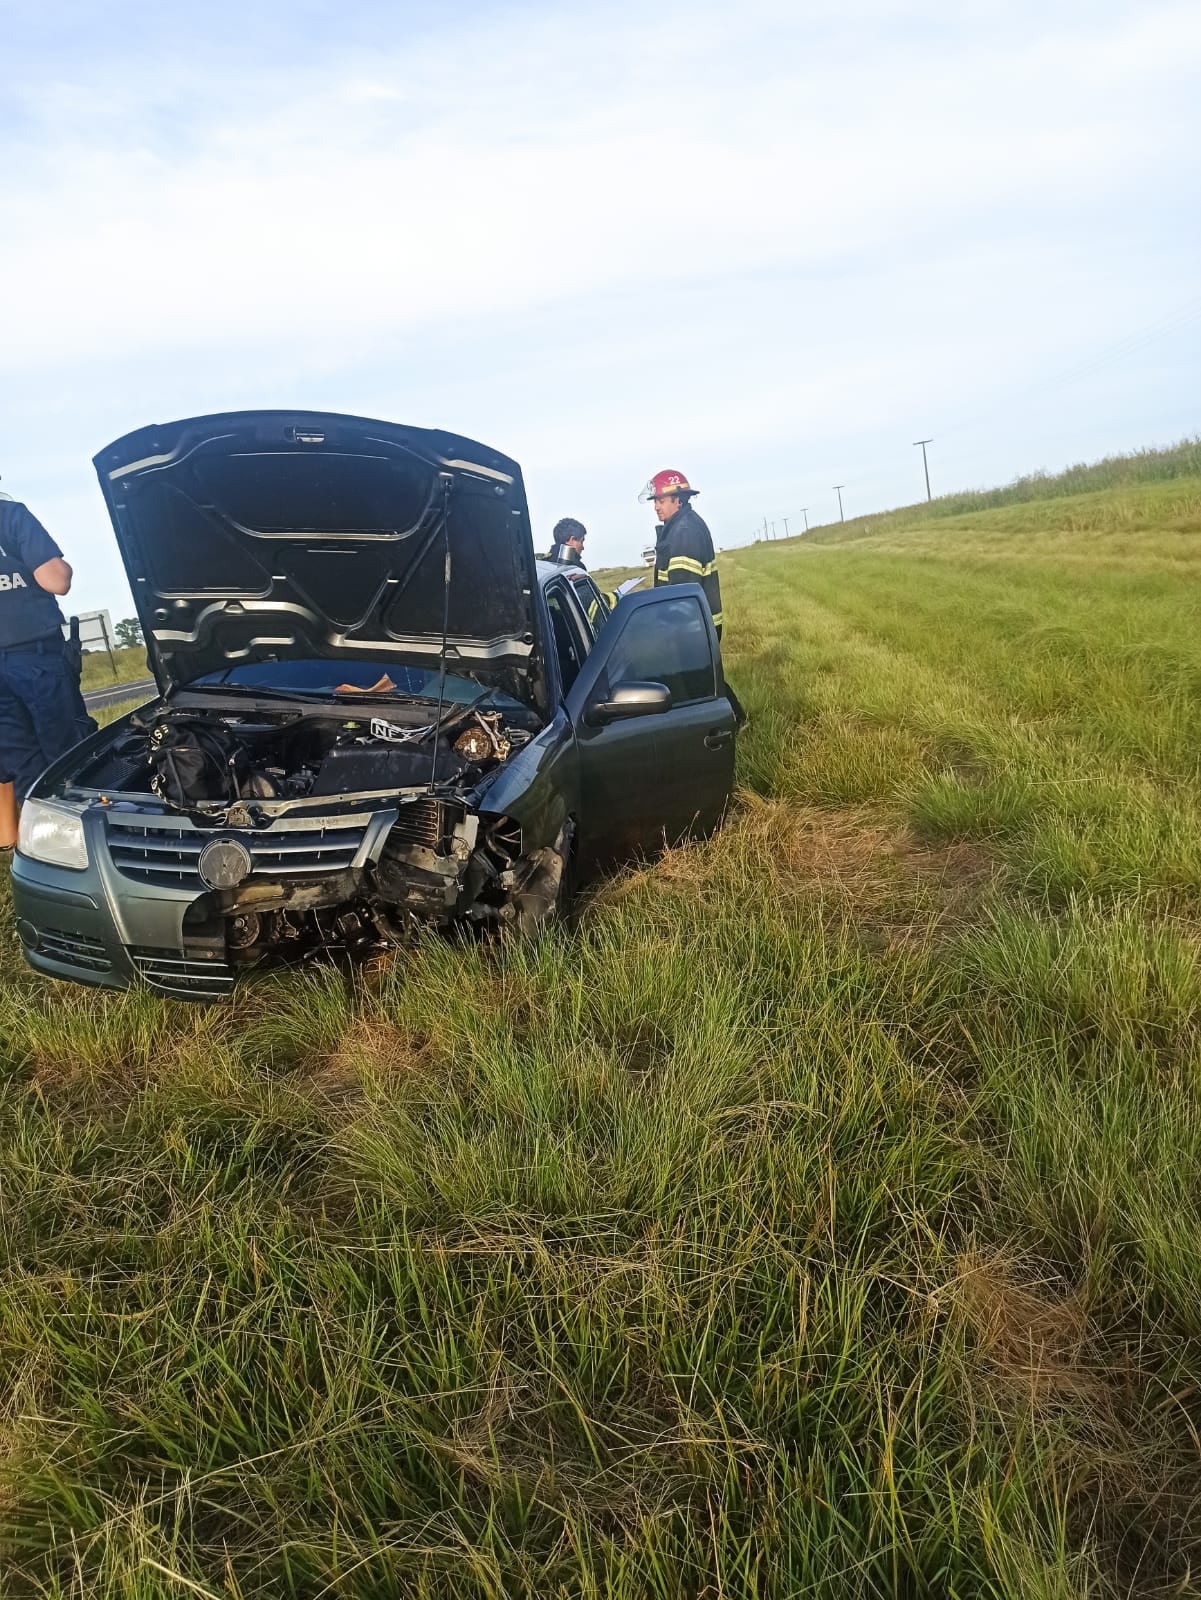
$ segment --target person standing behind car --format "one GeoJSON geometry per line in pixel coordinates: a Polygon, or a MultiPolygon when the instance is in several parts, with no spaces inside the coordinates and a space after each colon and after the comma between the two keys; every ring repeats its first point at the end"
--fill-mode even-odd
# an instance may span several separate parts
{"type": "Polygon", "coordinates": [[[56,543],[26,506],[6,496],[0,497],[0,782],[12,783],[18,806],[41,771],[80,740],[96,730],[97,724],[88,714],[81,694],[79,665],[63,638],[63,617],[56,597],[68,594],[73,574],[56,543]]]}
{"type": "Polygon", "coordinates": [[[587,534],[586,528],[578,519],[567,517],[561,519],[553,526],[551,550],[544,559],[558,564],[583,566],[583,549],[587,534]]]}
{"type": "Polygon", "coordinates": [[[664,469],[652,477],[638,496],[642,502],[652,502],[659,521],[656,534],[654,585],[677,583],[700,583],[708,602],[719,640],[722,632],[723,618],[717,560],[708,526],[690,504],[697,491],[693,490],[684,474],[673,469],[664,469]]]}
{"type": "MultiPolygon", "coordinates": [[[[583,558],[583,551],[587,533],[585,526],[577,519],[565,516],[556,523],[552,532],[552,547],[545,559],[556,564],[578,566],[587,571],[583,558]]],[[[588,608],[588,621],[596,632],[602,619],[602,602],[593,598],[588,608]]],[[[616,591],[599,591],[605,611],[612,611],[618,597],[616,591]]]]}
{"type": "MultiPolygon", "coordinates": [[[[640,502],[652,502],[659,521],[656,532],[653,586],[676,583],[699,583],[711,611],[719,644],[724,622],[716,555],[708,526],[690,504],[696,493],[683,473],[673,469],[665,469],[653,475],[639,495],[640,502]]],[[[747,715],[724,672],[724,665],[721,669],[725,692],[741,728],[747,723],[747,715]]]]}

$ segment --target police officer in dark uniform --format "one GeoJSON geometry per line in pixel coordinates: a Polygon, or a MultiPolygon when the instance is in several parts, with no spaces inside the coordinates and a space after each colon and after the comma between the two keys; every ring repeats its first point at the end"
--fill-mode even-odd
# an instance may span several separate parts
{"type": "Polygon", "coordinates": [[[79,660],[63,637],[63,617],[56,597],[68,594],[73,573],[53,539],[26,506],[0,494],[0,782],[12,783],[18,805],[42,770],[80,740],[96,730],[97,724],[88,714],[80,690],[79,660]]]}

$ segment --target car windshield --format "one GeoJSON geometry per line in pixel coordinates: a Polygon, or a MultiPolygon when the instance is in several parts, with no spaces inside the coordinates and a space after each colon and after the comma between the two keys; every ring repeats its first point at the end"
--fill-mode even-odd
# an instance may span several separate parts
{"type": "MultiPolygon", "coordinates": [[[[439,694],[439,673],[437,667],[428,668],[377,661],[355,661],[316,659],[248,663],[196,678],[188,687],[226,687],[260,689],[274,695],[292,693],[309,697],[327,697],[351,700],[369,695],[437,701],[439,694]]],[[[520,701],[500,689],[448,671],[445,679],[444,698],[448,705],[479,701],[482,694],[497,704],[521,705],[520,701]]]]}

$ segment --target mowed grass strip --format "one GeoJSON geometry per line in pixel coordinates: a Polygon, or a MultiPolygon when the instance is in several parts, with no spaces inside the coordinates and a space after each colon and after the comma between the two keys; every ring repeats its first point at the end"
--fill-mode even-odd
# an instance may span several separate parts
{"type": "Polygon", "coordinates": [[[1201,1120],[1198,719],[1196,526],[1155,530],[1152,485],[1123,579],[1071,528],[1030,541],[1014,507],[824,545],[763,548],[726,557],[730,674],[751,709],[737,807],[721,835],[600,887],[573,930],[527,945],[455,947],[434,939],[357,981],[326,970],[248,984],[229,1007],[200,1008],[41,984],[24,971],[10,933],[0,959],[0,1564],[4,1594],[137,1600],[182,1596],[731,1596],[1192,1594],[1201,1557],[1198,1245],[1201,1120]]]}

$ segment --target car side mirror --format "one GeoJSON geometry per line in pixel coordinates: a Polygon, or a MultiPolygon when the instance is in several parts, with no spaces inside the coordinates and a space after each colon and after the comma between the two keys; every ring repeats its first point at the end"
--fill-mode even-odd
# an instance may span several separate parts
{"type": "Polygon", "coordinates": [[[590,703],[585,709],[584,720],[587,725],[597,727],[619,720],[665,713],[673,708],[671,692],[665,685],[651,682],[634,682],[625,684],[614,690],[609,700],[590,703]]]}

